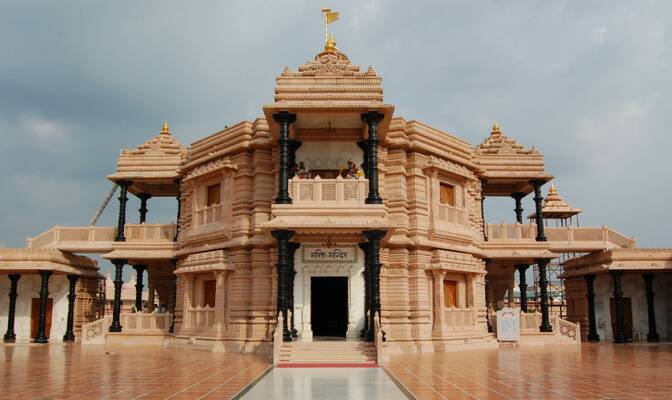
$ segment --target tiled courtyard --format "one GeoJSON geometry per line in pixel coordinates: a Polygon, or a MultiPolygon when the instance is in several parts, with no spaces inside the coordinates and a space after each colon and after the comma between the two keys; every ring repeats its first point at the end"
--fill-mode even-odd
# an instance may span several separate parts
{"type": "Polygon", "coordinates": [[[232,397],[265,372],[270,366],[268,360],[248,355],[216,353],[190,350],[133,347],[115,348],[96,346],[81,347],[77,345],[28,345],[0,346],[0,358],[2,369],[0,376],[0,398],[4,400],[56,399],[228,399],[232,397]]]}
{"type": "MultiPolygon", "coordinates": [[[[419,399],[672,399],[672,344],[648,345],[585,344],[579,348],[569,346],[467,351],[392,357],[386,367],[391,375],[419,399]]],[[[0,346],[0,397],[4,399],[229,399],[258,378],[270,367],[268,360],[256,356],[175,349],[139,348],[81,347],[77,345],[28,345],[0,346]]],[[[287,380],[296,379],[295,388],[300,391],[307,387],[325,381],[319,370],[296,370],[283,379],[283,387],[293,384],[287,380]]],[[[362,380],[356,378],[340,379],[343,385],[362,385],[362,380]]],[[[300,398],[301,392],[292,397],[283,388],[281,398],[300,398]]],[[[343,393],[369,393],[357,388],[351,388],[343,393]]],[[[352,370],[345,375],[362,371],[352,370]]]]}
{"type": "Polygon", "coordinates": [[[480,350],[393,357],[387,367],[389,372],[419,399],[643,399],[672,399],[672,344],[650,345],[640,345],[584,344],[580,349],[573,346],[552,346],[531,348],[480,350]]]}

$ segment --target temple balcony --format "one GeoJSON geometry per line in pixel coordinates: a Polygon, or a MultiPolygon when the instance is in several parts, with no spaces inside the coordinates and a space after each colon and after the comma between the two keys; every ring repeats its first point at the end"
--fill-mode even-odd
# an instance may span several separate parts
{"type": "Polygon", "coordinates": [[[174,241],[175,229],[175,224],[127,224],[124,229],[126,241],[122,242],[115,242],[116,228],[112,227],[98,227],[94,226],[82,227],[64,227],[56,226],[33,238],[27,238],[27,248],[49,248],[76,253],[108,253],[105,258],[109,258],[111,253],[116,253],[112,258],[128,258],[117,254],[122,252],[129,256],[139,256],[138,252],[142,253],[142,258],[173,258],[176,245],[174,241]]]}
{"type": "Polygon", "coordinates": [[[488,240],[481,243],[480,247],[484,249],[488,258],[523,258],[526,254],[534,259],[536,253],[575,253],[590,252],[615,248],[630,248],[635,246],[635,240],[605,226],[601,227],[545,227],[546,242],[536,242],[536,224],[503,224],[487,224],[487,236],[488,240]]]}
{"type": "Polygon", "coordinates": [[[272,219],[262,227],[270,229],[318,230],[322,229],[346,231],[351,230],[361,232],[362,229],[390,229],[390,225],[384,204],[365,204],[369,182],[366,178],[348,179],[337,177],[333,179],[323,179],[319,177],[306,179],[294,178],[289,181],[289,192],[292,199],[292,204],[272,204],[272,219]]]}

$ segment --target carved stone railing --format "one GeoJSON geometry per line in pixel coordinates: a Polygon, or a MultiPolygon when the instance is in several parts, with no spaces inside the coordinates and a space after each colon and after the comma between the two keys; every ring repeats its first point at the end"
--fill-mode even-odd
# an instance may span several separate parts
{"type": "Polygon", "coordinates": [[[384,331],[380,319],[379,314],[376,312],[374,315],[374,338],[377,355],[377,364],[380,366],[384,365],[386,361],[384,348],[385,346],[384,331]]]}
{"type": "Polygon", "coordinates": [[[108,331],[109,327],[111,323],[111,316],[106,316],[99,319],[82,325],[81,341],[83,345],[92,344],[105,344],[105,337],[108,331]]]}
{"type": "Polygon", "coordinates": [[[284,320],[282,311],[278,315],[277,321],[275,329],[273,333],[273,360],[274,366],[278,366],[280,359],[281,349],[283,341],[283,324],[284,320]]]}
{"type": "Polygon", "coordinates": [[[126,241],[130,242],[135,241],[173,241],[175,233],[175,224],[127,224],[125,227],[125,231],[126,241]]]}
{"type": "MultiPolygon", "coordinates": [[[[580,324],[570,322],[555,316],[550,316],[550,322],[552,326],[553,332],[547,333],[543,333],[543,335],[551,335],[566,342],[579,345],[581,341],[581,337],[580,324]]],[[[530,313],[525,313],[520,311],[520,335],[530,335],[541,334],[540,327],[542,318],[540,313],[536,312],[530,313]]],[[[496,333],[496,313],[488,313],[489,320],[494,332],[496,333]]]]}
{"type": "Polygon", "coordinates": [[[442,222],[453,223],[457,224],[466,225],[467,223],[467,210],[463,208],[458,208],[451,206],[443,204],[438,204],[438,220],[442,222]]]}
{"type": "Polygon", "coordinates": [[[476,318],[475,311],[473,307],[467,308],[448,308],[444,310],[444,314],[447,327],[447,331],[453,331],[457,332],[474,330],[476,318]]]}
{"type": "Polygon", "coordinates": [[[171,325],[172,313],[125,313],[120,315],[120,321],[124,332],[134,333],[141,332],[154,332],[167,334],[171,325]]]}
{"type": "Polygon", "coordinates": [[[487,236],[489,241],[505,240],[526,241],[534,241],[536,236],[536,224],[508,224],[503,223],[499,224],[487,224],[487,236]]]}
{"type": "Polygon", "coordinates": [[[320,205],[339,206],[343,206],[364,205],[366,197],[368,193],[368,180],[364,178],[352,179],[346,179],[339,177],[335,179],[322,179],[318,177],[310,179],[301,179],[294,177],[289,182],[289,189],[290,195],[294,204],[304,206],[316,206],[320,205]]]}
{"type": "Polygon", "coordinates": [[[98,227],[94,226],[82,227],[65,227],[55,226],[35,237],[27,239],[27,248],[56,248],[58,243],[67,242],[112,242],[116,234],[116,229],[112,227],[98,227]]]}
{"type": "Polygon", "coordinates": [[[565,242],[569,245],[579,242],[589,242],[602,243],[606,246],[609,243],[617,247],[621,247],[630,248],[635,246],[635,241],[631,238],[624,235],[605,226],[600,227],[546,227],[545,232],[546,236],[549,241],[561,242],[565,242]]]}
{"type": "Polygon", "coordinates": [[[195,328],[208,328],[213,326],[215,317],[215,311],[214,307],[206,306],[202,307],[200,306],[192,307],[189,311],[189,323],[190,327],[195,328]]]}
{"type": "Polygon", "coordinates": [[[577,345],[580,345],[581,341],[581,335],[580,324],[571,322],[557,317],[551,317],[551,321],[555,335],[564,338],[577,345]]]}
{"type": "Polygon", "coordinates": [[[197,208],[194,213],[194,220],[195,226],[200,226],[209,224],[215,222],[223,220],[222,204],[214,204],[214,205],[197,208]]]}
{"type": "MultiPolygon", "coordinates": [[[[112,227],[98,227],[94,226],[80,227],[64,227],[56,226],[43,233],[33,238],[27,238],[27,248],[62,248],[66,250],[71,250],[79,248],[86,249],[110,250],[116,234],[116,228],[112,227]]],[[[125,229],[126,241],[131,242],[145,241],[152,242],[172,242],[174,237],[175,228],[175,224],[126,224],[125,229]]]]}
{"type": "MultiPolygon", "coordinates": [[[[607,227],[545,227],[545,235],[551,246],[570,249],[574,248],[583,249],[581,248],[595,249],[615,247],[624,247],[629,248],[635,246],[635,241],[631,238],[626,236],[607,227]]],[[[487,224],[487,233],[488,241],[492,242],[503,241],[522,241],[531,242],[535,241],[536,235],[536,224],[510,224],[503,223],[499,224],[487,224]]]]}
{"type": "Polygon", "coordinates": [[[531,313],[527,313],[520,311],[520,326],[521,334],[528,333],[535,333],[539,332],[539,327],[541,324],[541,314],[536,311],[531,313]]]}

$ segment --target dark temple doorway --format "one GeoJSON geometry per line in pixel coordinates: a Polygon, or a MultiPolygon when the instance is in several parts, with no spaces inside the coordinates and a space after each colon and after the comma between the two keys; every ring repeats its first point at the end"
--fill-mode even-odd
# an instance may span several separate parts
{"type": "Polygon", "coordinates": [[[345,338],[347,329],[348,313],[348,284],[347,277],[311,277],[311,329],[315,338],[345,338]]]}

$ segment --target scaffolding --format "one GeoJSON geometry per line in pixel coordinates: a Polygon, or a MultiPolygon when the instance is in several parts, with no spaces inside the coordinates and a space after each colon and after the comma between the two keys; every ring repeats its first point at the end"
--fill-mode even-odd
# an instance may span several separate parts
{"type": "MultiPolygon", "coordinates": [[[[561,277],[564,271],[565,265],[568,260],[583,255],[583,253],[561,253],[558,258],[551,260],[546,267],[548,284],[547,289],[549,304],[549,314],[558,316],[563,319],[566,315],[566,305],[564,281],[561,277]]],[[[552,185],[546,198],[542,210],[542,218],[544,226],[547,227],[551,224],[555,224],[555,227],[580,227],[579,216],[581,209],[570,207],[559,195],[554,185],[552,185]]],[[[539,304],[540,295],[539,286],[539,268],[536,263],[533,268],[535,304],[539,304]]],[[[530,220],[534,218],[534,213],[528,217],[530,220]]]]}

